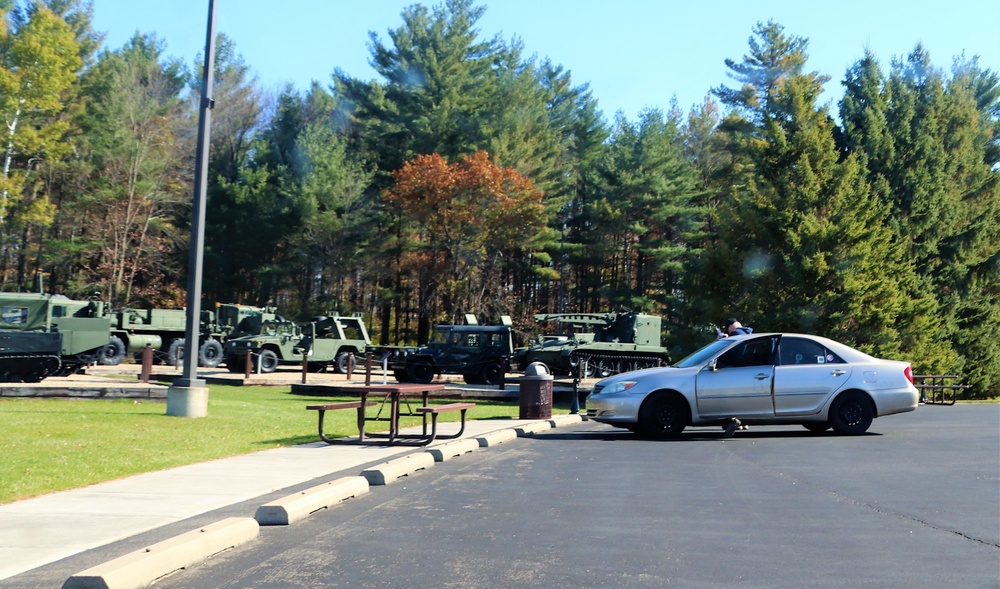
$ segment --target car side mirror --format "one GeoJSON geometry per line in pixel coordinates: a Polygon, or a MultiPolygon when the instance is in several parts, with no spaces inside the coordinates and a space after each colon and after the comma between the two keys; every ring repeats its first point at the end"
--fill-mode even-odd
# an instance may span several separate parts
{"type": "Polygon", "coordinates": [[[707,366],[707,367],[710,371],[715,372],[718,370],[717,363],[717,359],[714,359],[710,361],[710,362],[707,366]]]}

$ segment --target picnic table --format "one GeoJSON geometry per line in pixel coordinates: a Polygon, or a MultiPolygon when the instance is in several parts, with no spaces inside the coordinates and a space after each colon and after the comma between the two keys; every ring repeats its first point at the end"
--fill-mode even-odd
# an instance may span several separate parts
{"type": "Polygon", "coordinates": [[[360,444],[383,443],[416,446],[425,446],[438,439],[452,439],[460,437],[464,433],[466,413],[475,403],[454,403],[432,406],[428,405],[430,392],[445,390],[445,384],[400,384],[366,385],[331,385],[322,387],[334,395],[360,395],[359,401],[306,406],[307,410],[318,410],[318,432],[321,440],[328,444],[360,444]],[[324,419],[326,410],[357,409],[358,438],[330,438],[324,432],[324,419]],[[459,432],[446,435],[437,435],[437,418],[439,414],[460,410],[461,418],[459,432]],[[401,436],[400,421],[402,417],[416,417],[422,417],[422,432],[418,434],[410,433],[401,436]],[[388,433],[369,433],[365,431],[365,424],[370,421],[386,421],[389,425],[388,433]],[[378,405],[379,409],[374,416],[369,415],[365,408],[378,405]],[[430,431],[428,431],[427,415],[431,416],[430,431]],[[416,405],[416,398],[419,394],[420,405],[416,405]],[[388,416],[382,415],[388,408],[388,416]],[[371,397],[382,398],[376,401],[371,397]]]}

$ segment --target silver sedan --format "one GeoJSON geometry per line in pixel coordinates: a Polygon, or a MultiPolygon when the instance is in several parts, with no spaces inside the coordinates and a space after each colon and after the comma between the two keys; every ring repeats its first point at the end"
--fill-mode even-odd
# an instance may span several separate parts
{"type": "Polygon", "coordinates": [[[788,333],[756,333],[714,341],[670,367],[649,369],[621,374],[599,381],[587,399],[587,415],[590,419],[660,438],[677,436],[688,426],[723,426],[727,435],[747,425],[799,424],[817,433],[831,429],[840,434],[858,435],[867,431],[874,418],[916,410],[919,399],[909,362],[878,359],[830,339],[812,335],[788,333]]]}

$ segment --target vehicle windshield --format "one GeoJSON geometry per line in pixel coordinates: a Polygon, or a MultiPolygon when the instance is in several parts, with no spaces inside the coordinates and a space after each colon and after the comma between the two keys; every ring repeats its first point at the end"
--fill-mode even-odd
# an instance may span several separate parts
{"type": "Polygon", "coordinates": [[[674,364],[673,366],[679,368],[685,368],[699,365],[705,362],[711,357],[725,349],[731,342],[725,339],[715,341],[701,348],[674,364]]]}
{"type": "Polygon", "coordinates": [[[446,329],[436,329],[431,333],[429,344],[446,344],[451,333],[451,331],[446,329]]]}

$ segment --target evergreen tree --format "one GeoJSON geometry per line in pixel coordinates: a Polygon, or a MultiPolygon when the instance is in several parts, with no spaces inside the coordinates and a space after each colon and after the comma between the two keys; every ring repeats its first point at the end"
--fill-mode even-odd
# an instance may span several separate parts
{"type": "Polygon", "coordinates": [[[940,70],[932,66],[929,55],[919,46],[904,60],[895,60],[890,76],[884,76],[870,53],[849,71],[840,113],[845,124],[841,141],[844,151],[861,155],[871,184],[891,212],[890,221],[908,260],[918,273],[920,289],[936,296],[939,321],[935,335],[951,344],[953,352],[923,365],[945,372],[965,374],[978,390],[998,390],[1000,360],[982,322],[998,316],[996,266],[1000,212],[1000,194],[991,158],[997,109],[997,77],[990,72],[979,70],[976,62],[956,62],[954,78],[949,82],[940,70]]]}
{"type": "MultiPolygon", "coordinates": [[[[801,73],[807,40],[785,37],[779,25],[771,24],[757,29],[761,42],[751,44],[752,53],[737,72],[756,90],[735,94],[720,93],[726,100],[743,99],[738,111],[754,113],[747,121],[753,126],[752,138],[742,145],[754,165],[738,182],[747,187],[721,210],[720,231],[724,245],[711,252],[721,270],[710,282],[725,301],[737,304],[738,314],[770,330],[814,332],[851,343],[875,354],[890,357],[906,355],[919,365],[932,365],[946,353],[934,343],[935,302],[918,289],[915,276],[887,223],[889,211],[868,185],[858,158],[850,154],[840,162],[831,120],[824,107],[817,106],[825,76],[801,73]],[[792,64],[780,75],[767,64],[792,64]]],[[[719,307],[719,315],[737,312],[727,307],[719,307]]]]}

